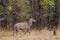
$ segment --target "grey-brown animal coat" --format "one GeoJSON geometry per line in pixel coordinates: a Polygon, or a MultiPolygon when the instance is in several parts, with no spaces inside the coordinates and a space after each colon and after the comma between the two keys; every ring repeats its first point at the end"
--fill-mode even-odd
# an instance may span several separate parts
{"type": "Polygon", "coordinates": [[[28,21],[17,23],[14,25],[14,31],[17,31],[21,29],[25,31],[31,30],[30,29],[31,25],[32,27],[32,22],[36,22],[37,21],[33,18],[29,18],[31,19],[27,22],[28,21]]]}

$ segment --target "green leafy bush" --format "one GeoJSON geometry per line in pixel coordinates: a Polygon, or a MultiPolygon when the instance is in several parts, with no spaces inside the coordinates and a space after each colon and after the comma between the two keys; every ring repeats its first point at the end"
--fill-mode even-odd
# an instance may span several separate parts
{"type": "Polygon", "coordinates": [[[47,9],[48,6],[54,7],[54,5],[55,5],[53,0],[44,0],[41,4],[42,7],[46,9],[47,9]]]}

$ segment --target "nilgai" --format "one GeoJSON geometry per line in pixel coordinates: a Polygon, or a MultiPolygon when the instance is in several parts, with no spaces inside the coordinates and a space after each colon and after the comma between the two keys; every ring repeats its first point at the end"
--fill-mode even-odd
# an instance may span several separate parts
{"type": "Polygon", "coordinates": [[[14,30],[15,32],[20,30],[24,30],[25,32],[29,31],[31,27],[33,22],[37,22],[36,21],[34,18],[30,18],[29,21],[28,21],[17,23],[14,25],[14,30]]]}

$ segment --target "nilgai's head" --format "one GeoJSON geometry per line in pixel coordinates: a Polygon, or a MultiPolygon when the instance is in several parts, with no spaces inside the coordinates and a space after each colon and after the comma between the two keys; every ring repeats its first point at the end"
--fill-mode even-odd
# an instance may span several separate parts
{"type": "Polygon", "coordinates": [[[32,22],[36,22],[37,21],[33,18],[29,18],[31,19],[29,20],[32,24],[32,22]]]}

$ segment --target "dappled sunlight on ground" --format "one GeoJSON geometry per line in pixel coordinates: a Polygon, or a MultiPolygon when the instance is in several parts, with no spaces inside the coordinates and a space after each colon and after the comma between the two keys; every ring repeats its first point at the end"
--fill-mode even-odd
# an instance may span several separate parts
{"type": "Polygon", "coordinates": [[[54,36],[53,33],[53,31],[51,31],[44,29],[40,31],[35,29],[33,30],[31,30],[29,34],[29,32],[26,33],[21,31],[19,31],[16,36],[16,33],[13,33],[13,31],[1,31],[0,29],[0,40],[60,40],[60,30],[58,28],[57,33],[58,34],[54,36]]]}

